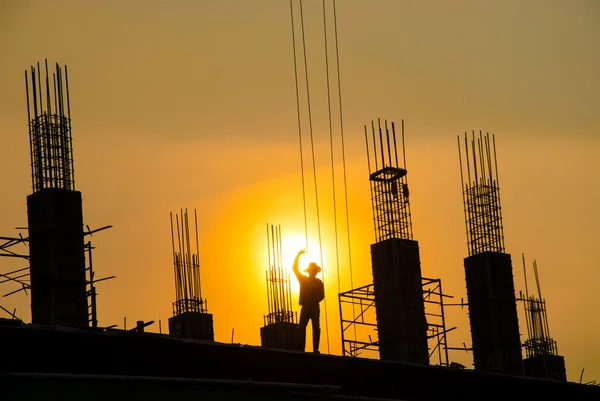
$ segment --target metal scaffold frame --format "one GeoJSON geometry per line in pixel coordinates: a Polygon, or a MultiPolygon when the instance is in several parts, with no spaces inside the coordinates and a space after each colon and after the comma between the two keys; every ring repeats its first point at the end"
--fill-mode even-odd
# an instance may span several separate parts
{"type": "Polygon", "coordinates": [[[461,181],[466,227],[468,250],[470,256],[486,252],[504,253],[504,240],[500,199],[495,137],[490,137],[489,132],[484,136],[481,131],[477,139],[473,130],[470,150],[467,137],[465,132],[465,166],[462,159],[460,137],[458,137],[458,144],[461,181]]]}
{"type": "MultiPolygon", "coordinates": [[[[116,276],[112,276],[96,279],[93,267],[92,250],[96,248],[92,246],[91,241],[87,241],[84,245],[84,250],[86,254],[86,272],[88,272],[88,277],[86,281],[86,294],[88,298],[88,316],[91,327],[98,327],[97,310],[97,299],[96,284],[100,282],[116,278],[116,276]]],[[[30,266],[2,274],[0,274],[0,284],[9,282],[18,284],[22,287],[3,295],[5,297],[23,291],[27,292],[30,288],[29,275],[30,277],[30,266]]],[[[21,258],[26,260],[30,259],[30,255],[20,254],[9,249],[21,243],[28,247],[29,237],[24,237],[20,234],[19,238],[4,237],[0,237],[0,257],[4,257],[21,258]]],[[[93,236],[94,233],[108,229],[113,227],[109,225],[93,230],[86,226],[87,230],[84,234],[84,237],[88,235],[93,236]]],[[[17,319],[16,311],[11,312],[0,305],[0,308],[10,315],[13,319],[17,319]]]]}
{"type": "Polygon", "coordinates": [[[0,237],[0,256],[7,257],[20,258],[24,259],[29,260],[29,255],[22,254],[12,251],[10,248],[20,244],[27,246],[29,239],[28,237],[24,237],[21,235],[19,235],[19,238],[9,237],[0,237]]]}
{"type": "Polygon", "coordinates": [[[356,326],[371,327],[375,335],[377,331],[377,325],[376,321],[371,321],[368,315],[369,311],[375,311],[375,295],[373,283],[338,294],[341,325],[342,350],[343,356],[358,357],[362,351],[379,351],[378,340],[373,340],[370,333],[366,339],[359,339],[356,334],[357,333],[356,326]],[[353,312],[352,319],[348,319],[344,317],[344,304],[352,306],[353,312]],[[353,331],[352,340],[346,333],[351,330],[353,331]]]}
{"type": "Polygon", "coordinates": [[[399,167],[399,162],[395,126],[394,122],[391,122],[391,133],[386,119],[384,123],[385,132],[384,136],[380,119],[378,119],[378,135],[373,121],[371,122],[372,134],[372,145],[374,166],[371,165],[371,154],[369,146],[370,139],[367,132],[367,126],[365,125],[365,136],[373,213],[375,237],[376,243],[390,238],[413,239],[412,224],[407,179],[406,160],[404,148],[404,120],[402,120],[401,134],[403,167],[399,167]]]}
{"type": "MultiPolygon", "coordinates": [[[[86,253],[86,270],[88,273],[88,278],[86,282],[87,289],[86,294],[88,298],[88,317],[91,327],[98,328],[97,307],[97,299],[96,284],[100,282],[116,278],[116,276],[110,276],[98,279],[95,278],[95,273],[93,267],[92,251],[96,248],[92,246],[91,241],[87,241],[84,245],[84,249],[86,253]]],[[[84,238],[87,235],[93,236],[94,233],[108,229],[113,227],[111,226],[105,226],[95,230],[89,230],[84,234],[84,238]]]]}
{"type": "MultiPolygon", "coordinates": [[[[343,293],[339,294],[342,330],[342,347],[344,356],[358,357],[364,351],[379,352],[379,340],[373,338],[377,333],[377,322],[369,319],[374,314],[368,314],[370,310],[375,311],[376,305],[374,287],[372,283],[343,293]],[[371,328],[374,333],[366,335],[366,338],[359,338],[351,339],[347,332],[354,331],[356,325],[371,328]],[[356,315],[351,319],[344,317],[343,308],[345,304],[356,308],[356,315]]],[[[448,350],[447,333],[457,328],[455,327],[446,330],[444,298],[454,298],[442,292],[441,279],[422,278],[424,302],[431,307],[424,313],[428,319],[428,329],[427,336],[430,346],[429,358],[436,354],[439,366],[449,366],[448,350]]]]}
{"type": "MultiPolygon", "coordinates": [[[[30,275],[29,266],[17,269],[6,273],[0,274],[0,284],[9,283],[16,283],[21,287],[3,295],[5,297],[23,291],[27,294],[27,292],[30,288],[30,275]]],[[[29,261],[29,255],[19,253],[10,249],[17,245],[22,244],[26,246],[28,245],[29,238],[19,235],[19,238],[7,237],[0,237],[0,257],[20,258],[29,261]]],[[[22,320],[16,316],[16,309],[12,311],[9,310],[0,305],[0,308],[13,319],[22,320]]]]}
{"type": "Polygon", "coordinates": [[[445,307],[444,298],[452,298],[454,297],[443,293],[441,279],[422,278],[424,301],[426,305],[425,315],[426,315],[428,327],[428,340],[430,347],[430,351],[429,356],[430,360],[437,353],[438,366],[449,366],[450,363],[448,355],[448,350],[447,333],[456,329],[456,326],[446,330],[445,311],[445,307]],[[427,308],[428,304],[431,308],[427,308]]]}
{"type": "Polygon", "coordinates": [[[282,322],[297,323],[297,313],[293,311],[290,278],[290,272],[283,269],[282,257],[281,226],[275,226],[267,224],[268,269],[265,273],[266,277],[267,298],[268,306],[268,314],[264,316],[264,322],[265,326],[270,324],[282,322]]]}

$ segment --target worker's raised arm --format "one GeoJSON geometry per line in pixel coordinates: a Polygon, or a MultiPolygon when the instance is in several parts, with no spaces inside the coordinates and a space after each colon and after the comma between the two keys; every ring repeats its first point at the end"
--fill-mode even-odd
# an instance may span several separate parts
{"type": "Polygon", "coordinates": [[[302,254],[306,252],[306,250],[305,249],[301,249],[296,256],[294,261],[292,269],[298,280],[301,280],[305,276],[300,273],[299,270],[298,263],[299,265],[299,259],[302,254]]]}

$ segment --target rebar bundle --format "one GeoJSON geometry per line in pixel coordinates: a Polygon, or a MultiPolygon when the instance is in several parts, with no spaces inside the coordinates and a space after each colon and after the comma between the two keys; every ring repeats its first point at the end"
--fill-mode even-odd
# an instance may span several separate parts
{"type": "Polygon", "coordinates": [[[374,166],[371,165],[371,153],[369,147],[370,138],[367,133],[367,128],[365,124],[365,136],[369,173],[372,205],[374,218],[374,226],[376,243],[391,238],[395,238],[413,240],[412,224],[407,179],[406,161],[404,149],[404,121],[402,120],[401,134],[402,138],[402,150],[403,168],[399,164],[395,125],[392,121],[391,126],[391,136],[387,121],[384,122],[385,136],[382,130],[381,122],[379,119],[377,133],[374,123],[371,121],[372,135],[372,146],[374,166]]]}
{"type": "Polygon", "coordinates": [[[193,312],[206,313],[206,300],[202,299],[201,294],[200,275],[199,252],[197,219],[196,210],[194,210],[194,218],[195,240],[193,242],[190,236],[190,227],[187,209],[180,211],[180,214],[175,216],[175,221],[173,218],[173,213],[171,213],[171,221],[172,243],[174,266],[176,301],[173,305],[173,313],[176,315],[187,312],[193,312]],[[195,241],[196,253],[192,253],[192,245],[195,241]]]}
{"type": "Polygon", "coordinates": [[[494,136],[490,137],[489,133],[484,136],[481,132],[478,139],[473,131],[470,149],[467,139],[467,135],[465,132],[465,167],[462,160],[460,139],[458,136],[458,143],[461,180],[469,256],[475,255],[484,252],[493,252],[504,253],[504,239],[500,199],[495,140],[494,136]]]}
{"type": "Polygon", "coordinates": [[[47,61],[46,59],[44,85],[42,81],[39,62],[36,68],[31,65],[31,93],[29,84],[28,74],[25,70],[31,162],[33,192],[46,188],[57,188],[69,190],[74,190],[74,175],[69,94],[67,67],[65,66],[63,86],[63,72],[61,67],[56,63],[56,70],[52,75],[52,80],[50,80],[47,61]]]}
{"type": "Polygon", "coordinates": [[[269,267],[266,273],[267,294],[268,306],[268,313],[265,317],[265,325],[280,322],[286,322],[295,323],[296,316],[292,309],[292,302],[290,282],[290,272],[282,268],[281,227],[267,224],[267,240],[269,260],[269,267]]]}

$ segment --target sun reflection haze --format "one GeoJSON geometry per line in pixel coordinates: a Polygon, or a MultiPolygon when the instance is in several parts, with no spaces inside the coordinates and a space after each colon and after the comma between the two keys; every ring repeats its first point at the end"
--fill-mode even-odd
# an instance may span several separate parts
{"type": "MultiPolygon", "coordinates": [[[[299,263],[299,270],[303,273],[310,262],[315,262],[322,267],[321,256],[321,251],[319,246],[319,242],[308,236],[308,248],[307,245],[307,240],[305,234],[293,233],[286,234],[282,229],[282,268],[291,271],[294,260],[299,250],[306,249],[307,253],[301,256],[299,263]]],[[[291,274],[291,285],[292,291],[296,293],[298,290],[298,283],[295,277],[291,274]]],[[[325,248],[323,250],[323,259],[326,260],[325,248]]],[[[320,277],[321,273],[317,276],[320,277]]]]}

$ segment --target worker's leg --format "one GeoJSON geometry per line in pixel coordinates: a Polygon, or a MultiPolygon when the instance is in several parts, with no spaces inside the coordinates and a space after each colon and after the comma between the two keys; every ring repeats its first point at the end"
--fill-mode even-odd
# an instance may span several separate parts
{"type": "Polygon", "coordinates": [[[313,353],[319,353],[320,335],[321,330],[320,329],[320,308],[318,304],[311,309],[311,319],[312,323],[313,341],[313,353]]]}
{"type": "Polygon", "coordinates": [[[310,316],[305,306],[302,306],[301,309],[299,322],[298,327],[298,333],[299,339],[301,346],[302,351],[306,350],[305,349],[306,337],[306,330],[310,316]]]}

